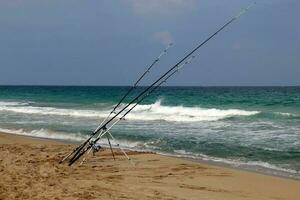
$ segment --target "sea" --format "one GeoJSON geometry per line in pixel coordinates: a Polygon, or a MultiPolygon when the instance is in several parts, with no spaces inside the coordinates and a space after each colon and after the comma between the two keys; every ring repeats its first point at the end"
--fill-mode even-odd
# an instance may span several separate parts
{"type": "MultiPolygon", "coordinates": [[[[114,145],[119,144],[122,148],[140,151],[148,151],[190,159],[235,167],[299,179],[300,175],[300,87],[162,87],[138,105],[122,120],[110,129],[115,139],[114,145]]],[[[103,86],[0,86],[0,131],[15,134],[63,140],[77,143],[87,138],[99,125],[130,87],[103,86]]],[[[142,91],[146,87],[138,87],[121,103],[120,108],[124,107],[129,101],[142,91]]],[[[99,143],[107,146],[107,141],[103,139],[99,143]]]]}

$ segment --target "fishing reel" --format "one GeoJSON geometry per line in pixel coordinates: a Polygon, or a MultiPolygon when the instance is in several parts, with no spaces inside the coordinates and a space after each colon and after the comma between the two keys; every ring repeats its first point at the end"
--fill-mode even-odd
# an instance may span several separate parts
{"type": "Polygon", "coordinates": [[[92,152],[94,157],[95,155],[95,153],[100,151],[102,148],[102,146],[100,144],[96,143],[92,145],[92,152]]]}
{"type": "Polygon", "coordinates": [[[90,143],[89,141],[89,146],[90,144],[92,151],[94,157],[95,155],[95,153],[100,151],[102,148],[102,146],[96,142],[95,141],[91,141],[90,143]]]}

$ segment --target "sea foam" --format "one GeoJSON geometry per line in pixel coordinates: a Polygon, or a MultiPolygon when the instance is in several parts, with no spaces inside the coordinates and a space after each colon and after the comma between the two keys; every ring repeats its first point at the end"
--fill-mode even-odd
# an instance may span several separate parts
{"type": "MultiPolygon", "coordinates": [[[[216,162],[220,163],[224,163],[235,167],[249,168],[250,169],[261,168],[273,170],[275,171],[273,172],[270,173],[280,172],[283,172],[296,175],[298,178],[300,174],[300,171],[295,170],[282,167],[266,162],[260,161],[243,161],[239,159],[220,158],[220,157],[209,156],[204,154],[194,153],[188,152],[184,150],[175,150],[173,156],[180,157],[185,157],[197,160],[200,159],[200,160],[216,162]]],[[[266,172],[265,170],[262,171],[266,172]]]]}
{"type": "MultiPolygon", "coordinates": [[[[18,129],[14,129],[0,128],[0,132],[18,135],[28,136],[42,138],[50,139],[61,140],[76,142],[81,142],[87,139],[89,135],[84,135],[80,134],[54,131],[47,129],[30,130],[18,129]]],[[[112,140],[110,141],[112,145],[116,148],[122,147],[123,148],[131,150],[143,150],[144,146],[143,142],[136,141],[132,141],[121,139],[123,140],[112,140]]],[[[108,146],[106,138],[104,138],[98,142],[100,143],[100,144],[104,146],[108,146]]]]}
{"type": "Polygon", "coordinates": [[[56,132],[49,130],[45,129],[33,130],[27,131],[23,129],[14,129],[0,128],[0,132],[8,133],[12,134],[29,136],[36,137],[44,138],[61,140],[76,141],[83,141],[81,140],[88,138],[85,136],[80,136],[77,134],[66,133],[60,132],[56,132]]]}
{"type": "MultiPolygon", "coordinates": [[[[145,105],[137,105],[126,117],[127,120],[140,120],[147,121],[162,120],[172,122],[186,122],[209,121],[215,121],[225,119],[230,117],[239,116],[248,116],[255,115],[259,113],[259,111],[249,111],[237,109],[226,109],[206,108],[196,107],[174,106],[169,106],[161,105],[161,101],[157,101],[153,104],[145,105]]],[[[102,110],[98,111],[94,110],[70,109],[66,109],[50,107],[38,107],[36,106],[15,104],[11,103],[1,104],[0,102],[0,111],[13,112],[26,114],[47,115],[67,116],[71,117],[86,118],[102,118],[106,117],[110,110],[102,110]]]]}
{"type": "Polygon", "coordinates": [[[160,120],[180,122],[186,122],[207,121],[216,121],[235,116],[247,116],[254,115],[259,113],[259,111],[249,111],[237,109],[226,109],[207,108],[195,107],[173,106],[167,106],[161,105],[161,101],[158,101],[153,104],[149,105],[138,105],[135,110],[133,110],[132,114],[127,117],[128,119],[132,119],[136,120],[140,119],[149,120],[160,120]]]}

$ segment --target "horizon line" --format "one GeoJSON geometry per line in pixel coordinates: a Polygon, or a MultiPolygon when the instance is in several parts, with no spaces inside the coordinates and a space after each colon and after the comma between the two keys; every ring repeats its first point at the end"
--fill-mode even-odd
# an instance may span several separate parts
{"type": "MultiPolygon", "coordinates": [[[[132,85],[73,85],[69,84],[65,85],[61,84],[35,84],[0,84],[0,87],[6,86],[11,87],[34,87],[32,86],[39,87],[132,87],[132,85]]],[[[300,85],[167,85],[165,86],[159,86],[162,87],[300,87],[300,85]]],[[[151,85],[139,85],[141,86],[136,86],[139,87],[147,87],[151,85]]]]}

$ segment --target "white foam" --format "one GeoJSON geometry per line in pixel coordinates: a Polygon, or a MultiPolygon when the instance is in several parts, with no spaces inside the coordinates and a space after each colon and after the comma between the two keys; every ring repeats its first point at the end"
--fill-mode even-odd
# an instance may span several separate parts
{"type": "Polygon", "coordinates": [[[49,107],[45,107],[25,106],[6,106],[8,105],[2,106],[0,104],[0,111],[6,111],[18,113],[29,114],[48,115],[66,116],[79,117],[93,117],[91,118],[105,117],[107,113],[94,111],[92,110],[83,110],[69,109],[65,109],[49,107]]]}
{"type": "Polygon", "coordinates": [[[281,167],[265,162],[261,161],[243,161],[235,159],[236,160],[232,159],[218,158],[219,157],[208,156],[204,154],[197,154],[189,152],[187,152],[184,150],[175,150],[176,155],[174,156],[182,157],[186,157],[194,159],[200,159],[206,161],[210,161],[223,163],[228,164],[232,166],[246,168],[250,166],[251,167],[262,167],[262,168],[274,170],[284,172],[294,174],[298,174],[299,176],[300,172],[298,171],[281,167]]]}
{"type": "Polygon", "coordinates": [[[288,169],[276,166],[266,162],[258,161],[248,161],[250,162],[246,162],[245,164],[243,163],[241,164],[253,166],[257,166],[266,168],[275,170],[280,171],[282,171],[295,174],[299,174],[300,172],[296,171],[297,170],[288,169]]]}
{"type": "Polygon", "coordinates": [[[208,121],[215,121],[235,116],[247,116],[254,115],[260,113],[257,111],[248,111],[236,109],[230,109],[224,110],[212,108],[211,109],[198,107],[171,106],[162,106],[160,101],[158,101],[153,104],[149,105],[139,105],[126,117],[127,119],[140,120],[140,119],[147,120],[163,120],[168,121],[185,122],[208,121]]]}
{"type": "Polygon", "coordinates": [[[26,131],[22,129],[10,129],[0,128],[0,132],[8,133],[13,134],[29,136],[44,138],[53,139],[66,140],[77,141],[81,141],[87,137],[85,137],[76,135],[76,134],[67,133],[59,132],[55,132],[45,129],[34,130],[30,131],[26,131]]]}
{"type": "Polygon", "coordinates": [[[273,113],[275,114],[280,115],[282,116],[293,117],[299,117],[299,115],[291,113],[277,112],[273,113]]]}
{"type": "Polygon", "coordinates": [[[21,106],[28,105],[28,103],[26,102],[19,102],[5,101],[0,101],[0,107],[3,106],[21,106]]]}
{"type": "MultiPolygon", "coordinates": [[[[137,105],[126,117],[126,119],[131,120],[141,120],[146,121],[161,120],[175,122],[186,122],[209,121],[216,121],[235,116],[249,116],[254,115],[259,113],[259,111],[249,111],[237,109],[229,109],[225,110],[212,108],[190,107],[178,106],[163,106],[159,100],[153,104],[147,105],[137,105]]],[[[0,105],[0,111],[4,111],[28,114],[49,115],[66,116],[84,118],[102,118],[106,117],[110,110],[97,111],[93,110],[67,109],[48,107],[22,106],[6,105],[0,105]]]]}
{"type": "MultiPolygon", "coordinates": [[[[2,132],[12,134],[28,136],[35,137],[51,139],[63,140],[74,141],[82,141],[88,138],[88,136],[80,136],[77,134],[68,133],[60,132],[55,132],[50,130],[44,129],[26,131],[22,129],[12,129],[0,128],[0,132],[2,132]]],[[[112,146],[117,148],[119,147],[131,150],[139,150],[144,148],[144,144],[141,142],[135,141],[135,142],[122,139],[123,140],[111,140],[111,142],[112,146]]],[[[104,146],[108,146],[106,138],[103,138],[97,142],[104,146]]]]}
{"type": "MultiPolygon", "coordinates": [[[[139,151],[144,149],[144,144],[141,142],[136,141],[132,141],[121,139],[123,140],[116,139],[118,140],[110,140],[112,146],[116,148],[118,148],[120,147],[124,149],[133,150],[139,151]]],[[[107,140],[104,136],[98,143],[104,146],[108,146],[107,140]]]]}
{"type": "MultiPolygon", "coordinates": [[[[116,141],[112,141],[112,145],[115,147],[120,147],[131,150],[145,151],[150,150],[155,151],[164,155],[171,155],[179,157],[183,157],[195,159],[200,159],[206,161],[210,161],[223,163],[238,167],[246,168],[250,166],[255,167],[260,167],[273,170],[299,175],[300,173],[299,171],[294,170],[281,167],[265,162],[259,161],[245,161],[221,158],[210,156],[204,154],[200,154],[184,151],[186,150],[174,150],[175,154],[169,154],[159,151],[159,149],[155,148],[148,143],[144,143],[136,141],[136,142],[125,140],[118,140],[116,141]]],[[[50,130],[44,129],[26,131],[22,129],[10,129],[0,128],[0,132],[3,132],[13,134],[29,136],[44,138],[65,140],[74,141],[82,141],[89,136],[81,136],[73,133],[55,132],[50,130]]],[[[106,139],[104,138],[98,142],[102,145],[107,146],[107,142],[102,140],[106,139]]]]}

